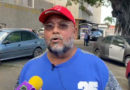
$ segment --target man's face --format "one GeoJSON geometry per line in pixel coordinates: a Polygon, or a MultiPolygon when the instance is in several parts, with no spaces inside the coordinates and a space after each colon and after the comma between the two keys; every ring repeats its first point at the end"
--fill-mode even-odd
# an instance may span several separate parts
{"type": "Polygon", "coordinates": [[[49,51],[57,55],[61,55],[65,53],[67,51],[73,47],[74,38],[75,34],[75,29],[74,24],[70,21],[61,16],[57,15],[52,15],[54,16],[50,16],[46,22],[44,24],[45,31],[44,32],[45,41],[46,41],[49,51]]]}

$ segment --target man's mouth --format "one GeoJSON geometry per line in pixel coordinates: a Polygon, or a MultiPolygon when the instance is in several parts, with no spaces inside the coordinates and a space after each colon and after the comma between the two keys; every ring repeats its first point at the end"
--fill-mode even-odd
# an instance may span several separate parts
{"type": "Polygon", "coordinates": [[[62,39],[58,38],[54,38],[50,40],[55,43],[56,42],[58,42],[62,39]]]}

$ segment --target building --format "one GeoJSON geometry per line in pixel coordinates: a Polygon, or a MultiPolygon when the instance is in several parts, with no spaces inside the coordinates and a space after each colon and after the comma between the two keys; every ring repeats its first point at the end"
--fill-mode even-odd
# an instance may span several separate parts
{"type": "Polygon", "coordinates": [[[0,15],[0,27],[3,28],[1,27],[14,28],[28,28],[37,29],[42,27],[42,26],[38,19],[41,12],[42,11],[45,9],[49,8],[53,6],[53,4],[45,0],[0,0],[0,12],[3,12],[0,15]]]}
{"type": "MultiPolygon", "coordinates": [[[[77,38],[79,38],[80,32],[80,28],[82,28],[82,23],[88,26],[88,23],[92,23],[92,22],[96,23],[100,23],[101,15],[101,7],[98,8],[90,6],[89,4],[85,3],[85,9],[83,12],[80,8],[80,4],[78,3],[79,4],[72,3],[72,5],[70,6],[66,6],[67,1],[68,0],[0,0],[0,12],[3,12],[0,15],[0,27],[15,28],[28,28],[37,29],[42,28],[42,24],[40,23],[38,19],[41,12],[42,11],[51,7],[55,5],[60,5],[65,6],[70,10],[75,18],[76,22],[77,25],[76,25],[79,31],[77,31],[77,38]]],[[[83,27],[84,29],[84,26],[83,27]]]]}

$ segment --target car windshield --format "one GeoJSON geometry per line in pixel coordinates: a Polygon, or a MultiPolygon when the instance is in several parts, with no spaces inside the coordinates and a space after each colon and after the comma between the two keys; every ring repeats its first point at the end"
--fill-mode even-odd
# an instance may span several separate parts
{"type": "Polygon", "coordinates": [[[7,32],[0,31],[0,42],[9,34],[7,32]]]}
{"type": "Polygon", "coordinates": [[[125,38],[125,39],[128,43],[130,46],[130,38],[125,38]]]}
{"type": "Polygon", "coordinates": [[[93,30],[92,35],[97,35],[101,36],[103,34],[99,31],[94,31],[93,30]]]}

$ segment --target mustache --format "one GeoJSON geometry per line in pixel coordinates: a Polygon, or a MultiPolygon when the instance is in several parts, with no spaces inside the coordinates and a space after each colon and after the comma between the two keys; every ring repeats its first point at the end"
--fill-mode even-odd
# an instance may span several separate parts
{"type": "Polygon", "coordinates": [[[59,35],[53,35],[50,39],[50,41],[56,39],[58,39],[63,40],[63,36],[59,35]]]}

